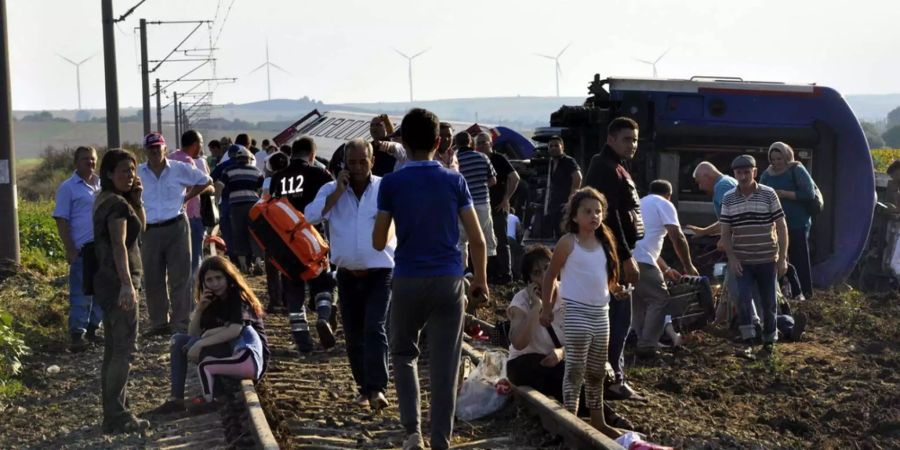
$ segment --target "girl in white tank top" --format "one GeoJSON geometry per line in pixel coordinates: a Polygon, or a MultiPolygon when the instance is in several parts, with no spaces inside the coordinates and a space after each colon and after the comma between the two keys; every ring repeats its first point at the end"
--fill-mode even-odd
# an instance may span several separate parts
{"type": "Polygon", "coordinates": [[[618,282],[618,261],[614,239],[610,230],[603,222],[608,207],[603,195],[591,188],[582,188],[574,193],[566,206],[564,227],[567,232],[558,242],[542,284],[542,300],[541,325],[552,324],[554,303],[558,297],[564,303],[565,345],[566,353],[563,395],[566,408],[574,414],[577,408],[581,386],[585,387],[586,403],[591,415],[591,423],[595,428],[614,439],[624,432],[606,425],[603,415],[603,386],[609,336],[608,306],[611,293],[622,294],[625,290],[618,282]],[[554,282],[561,273],[559,296],[553,295],[554,282]]]}

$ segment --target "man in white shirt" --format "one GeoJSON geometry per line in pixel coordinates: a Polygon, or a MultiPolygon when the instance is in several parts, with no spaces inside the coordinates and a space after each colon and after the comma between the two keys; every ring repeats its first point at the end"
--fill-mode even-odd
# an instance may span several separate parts
{"type": "Polygon", "coordinates": [[[375,250],[371,242],[377,210],[377,200],[381,177],[373,175],[374,157],[372,145],[363,139],[353,139],[345,145],[343,168],[337,175],[337,179],[324,185],[304,211],[307,220],[314,225],[328,220],[332,260],[338,267],[337,277],[341,312],[349,361],[358,392],[355,402],[361,406],[368,403],[372,409],[379,410],[389,405],[384,395],[388,380],[388,345],[385,324],[390,298],[396,239],[391,237],[382,252],[375,250]]]}
{"type": "Polygon", "coordinates": [[[141,254],[144,271],[144,282],[148,313],[151,321],[151,327],[144,336],[165,335],[174,330],[186,333],[191,309],[191,262],[190,229],[185,213],[185,203],[211,187],[212,179],[192,164],[167,159],[167,149],[164,137],[160,133],[154,132],[147,135],[143,141],[148,162],[138,165],[138,175],[144,187],[143,196],[147,225],[142,237],[141,254]],[[171,318],[169,316],[171,298],[171,318]]]}
{"type": "Polygon", "coordinates": [[[640,200],[640,207],[644,225],[645,236],[636,243],[633,255],[638,265],[640,276],[634,292],[632,311],[632,326],[638,338],[637,352],[640,357],[651,357],[656,356],[659,339],[664,331],[665,317],[668,312],[670,301],[665,281],[666,277],[674,281],[680,279],[682,274],[666,264],[661,255],[664,239],[668,236],[687,275],[697,275],[697,271],[691,260],[689,247],[680,225],[675,207],[671,202],[672,186],[667,180],[658,180],[651,182],[648,195],[640,200]]]}

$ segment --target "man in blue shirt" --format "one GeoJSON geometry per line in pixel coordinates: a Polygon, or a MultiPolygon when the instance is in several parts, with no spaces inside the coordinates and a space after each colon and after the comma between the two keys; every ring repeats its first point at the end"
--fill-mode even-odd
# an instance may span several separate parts
{"type": "Polygon", "coordinates": [[[383,177],[378,196],[378,210],[373,232],[373,247],[381,252],[389,240],[391,223],[395,221],[397,242],[390,314],[389,336],[401,421],[408,435],[403,449],[424,448],[420,422],[419,386],[416,362],[419,355],[418,341],[421,330],[425,328],[430,351],[431,407],[431,448],[444,449],[449,447],[453,424],[465,302],[462,257],[457,245],[459,237],[458,221],[462,222],[464,230],[468,235],[474,267],[470,295],[486,297],[489,292],[486,280],[486,245],[466,182],[460,174],[446,169],[432,159],[440,143],[438,118],[432,113],[415,107],[404,117],[401,127],[403,145],[411,159],[403,168],[383,177]]]}
{"type": "Polygon", "coordinates": [[[95,333],[102,321],[102,309],[93,303],[93,296],[85,295],[83,285],[84,257],[82,250],[92,251],[92,246],[84,247],[93,242],[93,202],[100,188],[100,179],[94,172],[97,161],[97,153],[92,147],[77,147],[74,154],[75,164],[75,173],[60,185],[56,193],[56,204],[53,214],[59,233],[64,245],[69,266],[69,291],[70,307],[68,324],[71,337],[70,351],[74,353],[85,350],[88,346],[87,340],[98,343],[104,340],[95,333]]]}
{"type": "Polygon", "coordinates": [[[693,231],[699,236],[721,235],[721,228],[718,219],[720,216],[722,205],[722,200],[726,192],[736,187],[738,183],[733,177],[722,174],[711,162],[703,161],[697,165],[693,173],[694,180],[702,191],[713,196],[712,200],[714,212],[718,221],[706,227],[700,227],[693,225],[688,225],[685,227],[693,231]]]}

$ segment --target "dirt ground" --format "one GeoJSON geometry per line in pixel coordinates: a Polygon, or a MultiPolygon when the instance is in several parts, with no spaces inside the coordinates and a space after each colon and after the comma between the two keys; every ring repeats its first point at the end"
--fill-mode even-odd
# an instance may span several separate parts
{"type": "MultiPolygon", "coordinates": [[[[628,376],[633,386],[648,399],[644,402],[614,402],[613,406],[654,442],[684,449],[889,449],[900,448],[900,301],[900,295],[864,295],[855,291],[819,292],[815,299],[796,307],[810,315],[810,325],[802,343],[779,343],[775,357],[767,362],[744,361],[733,356],[734,348],[727,334],[713,326],[689,336],[683,352],[663,355],[657,362],[645,363],[628,358],[628,376]]],[[[25,360],[23,378],[28,390],[9,405],[0,405],[0,448],[153,448],[152,438],[138,435],[105,436],[100,433],[99,372],[102,349],[96,346],[84,354],[73,355],[65,352],[65,340],[37,345],[34,354],[25,360]],[[56,364],[61,368],[59,374],[47,374],[46,367],[56,364]]],[[[140,340],[129,387],[131,407],[139,414],[161,404],[168,391],[168,361],[166,339],[140,340]]],[[[495,290],[491,303],[479,311],[479,316],[492,322],[515,291],[515,287],[495,290]]],[[[28,280],[19,280],[17,288],[26,289],[28,280]]]]}
{"type": "MultiPolygon", "coordinates": [[[[646,402],[626,401],[611,402],[614,409],[628,419],[653,442],[681,449],[900,449],[900,294],[867,295],[847,289],[842,292],[818,292],[814,300],[794,305],[794,309],[809,314],[809,326],[801,342],[784,342],[777,345],[776,355],[768,361],[750,361],[737,358],[729,333],[715,324],[688,336],[684,348],[677,353],[665,352],[656,362],[639,361],[626,349],[626,369],[629,383],[646,398],[646,402]]],[[[492,323],[501,315],[515,291],[512,287],[496,291],[491,304],[479,310],[478,315],[492,323]]]]}

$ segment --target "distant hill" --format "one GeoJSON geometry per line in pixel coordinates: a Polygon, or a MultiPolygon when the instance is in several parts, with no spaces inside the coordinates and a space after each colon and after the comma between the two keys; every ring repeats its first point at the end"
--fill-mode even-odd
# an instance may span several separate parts
{"type": "Polygon", "coordinates": [[[885,120],[890,111],[900,106],[900,94],[880,94],[876,95],[854,95],[846,96],[846,100],[850,105],[857,117],[865,121],[877,122],[885,120]]]}
{"type": "MultiPolygon", "coordinates": [[[[206,140],[246,132],[257,138],[270,137],[312,109],[380,113],[401,115],[414,105],[427,108],[448,120],[469,121],[507,126],[525,132],[539,126],[547,126],[551,113],[563,105],[580,105],[586,97],[509,97],[446,99],[418,101],[414,103],[395,102],[330,104],[305,97],[297,100],[281,99],[240,104],[219,105],[213,109],[212,117],[238,123],[229,127],[226,121],[214,120],[209,123],[209,130],[205,130],[206,140]]],[[[14,131],[17,155],[21,158],[39,156],[46,146],[71,147],[83,144],[102,145],[105,140],[105,126],[101,119],[105,114],[104,110],[56,110],[51,112],[54,117],[67,119],[73,122],[23,122],[21,118],[40,111],[13,111],[17,120],[14,131]],[[92,118],[93,122],[84,122],[92,118]]],[[[900,94],[853,95],[845,97],[859,119],[875,122],[883,121],[888,112],[900,105],[900,94]]],[[[139,108],[121,108],[120,116],[131,120],[122,122],[122,140],[134,142],[139,141],[142,133],[140,121],[135,121],[139,108]]],[[[164,111],[164,121],[172,122],[171,111],[164,111]]],[[[170,124],[163,129],[168,138],[173,131],[170,124]]],[[[152,117],[155,125],[155,111],[152,117]]]]}

